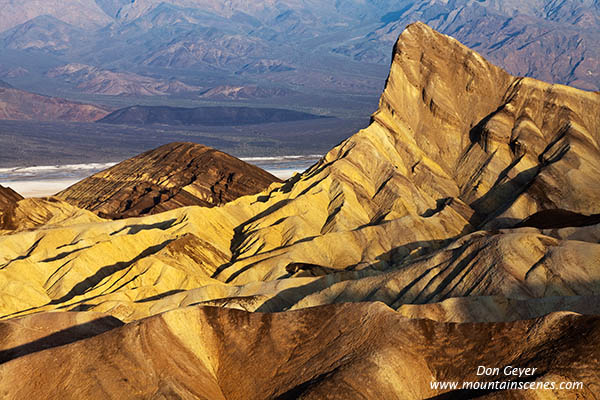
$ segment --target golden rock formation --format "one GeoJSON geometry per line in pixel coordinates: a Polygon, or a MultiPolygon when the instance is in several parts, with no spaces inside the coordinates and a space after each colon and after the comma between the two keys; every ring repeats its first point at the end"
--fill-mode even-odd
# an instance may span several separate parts
{"type": "MultiPolygon", "coordinates": [[[[469,380],[483,382],[505,381],[541,383],[583,382],[583,388],[577,392],[583,398],[594,398],[600,379],[599,369],[575,367],[587,365],[598,354],[600,319],[596,316],[583,316],[570,313],[556,313],[540,319],[501,324],[456,324],[407,319],[380,303],[327,306],[284,313],[265,314],[209,307],[193,307],[175,310],[112,330],[104,334],[44,351],[29,350],[29,354],[0,365],[0,391],[7,398],[119,399],[125,398],[244,399],[304,398],[309,399],[423,399],[441,395],[444,391],[431,389],[430,382],[469,380]],[[501,377],[475,375],[479,366],[501,366],[501,377]],[[505,366],[521,369],[522,376],[505,376],[505,366]],[[38,366],[52,365],[53,384],[49,384],[47,371],[38,366]],[[587,340],[573,340],[584,335],[587,340]],[[22,377],[25,372],[27,377],[25,385],[22,377]]],[[[498,389],[478,393],[485,399],[498,398],[534,399],[536,390],[509,391],[498,389]]],[[[548,398],[567,395],[568,391],[548,390],[548,398]]],[[[461,394],[451,391],[447,396],[461,394]]]]}
{"type": "MultiPolygon", "coordinates": [[[[429,387],[432,380],[494,380],[475,376],[477,365],[539,368],[529,381],[582,381],[586,386],[579,392],[584,398],[599,391],[597,317],[573,314],[597,314],[600,289],[600,94],[511,76],[451,38],[418,23],[409,26],[399,38],[386,87],[371,125],[340,144],[304,173],[256,194],[237,198],[217,208],[185,207],[142,217],[108,221],[64,213],[45,224],[0,235],[0,315],[7,319],[54,311],[91,311],[113,316],[127,324],[108,333],[11,360],[0,367],[0,392],[9,397],[81,397],[288,398],[425,398],[444,394],[429,387]],[[57,365],[58,385],[46,385],[47,373],[31,365],[57,365]],[[27,370],[28,384],[17,386],[16,381],[27,370]]],[[[92,189],[101,196],[105,184],[99,181],[82,192],[90,202],[92,189]]],[[[131,160],[127,175],[153,170],[131,160]]],[[[512,398],[539,398],[535,392],[510,392],[512,398]]],[[[564,398],[565,392],[546,391],[543,398],[564,398]]],[[[505,392],[487,392],[488,398],[504,398],[505,392]]]]}

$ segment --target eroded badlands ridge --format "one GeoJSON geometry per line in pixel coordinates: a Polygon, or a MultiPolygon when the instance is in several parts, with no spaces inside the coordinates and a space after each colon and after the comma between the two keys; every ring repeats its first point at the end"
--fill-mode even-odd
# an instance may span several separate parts
{"type": "MultiPolygon", "coordinates": [[[[600,94],[510,76],[461,44],[418,23],[405,29],[396,45],[390,75],[372,124],[330,151],[316,166],[290,180],[215,208],[185,207],[154,215],[113,221],[69,220],[0,236],[0,312],[6,319],[53,310],[103,312],[128,323],[125,327],[76,343],[12,360],[1,368],[6,383],[0,383],[13,396],[54,396],[54,386],[40,384],[48,378],[43,370],[31,373],[31,384],[10,390],[16,371],[61,360],[61,376],[71,377],[73,398],[95,392],[104,382],[113,397],[123,397],[145,386],[164,396],[247,398],[306,395],[318,398],[327,392],[342,398],[433,397],[428,381],[444,377],[469,380],[476,365],[497,353],[501,363],[540,366],[540,375],[531,379],[586,382],[583,397],[598,391],[599,358],[594,317],[558,313],[537,321],[517,321],[542,317],[553,312],[599,313],[600,279],[600,189],[600,94]],[[152,347],[153,334],[194,349],[156,355],[155,364],[144,362],[145,374],[137,372],[146,355],[124,360],[122,355],[152,347]],[[299,349],[291,356],[311,359],[306,370],[276,359],[259,361],[260,354],[299,349]],[[263,332],[257,351],[238,334],[246,329],[263,332]],[[248,370],[260,370],[267,381],[249,389],[244,384],[248,370]],[[236,311],[181,307],[194,305],[211,306],[281,314],[249,314],[236,311]],[[318,329],[332,333],[305,348],[318,329]],[[90,359],[97,360],[94,371],[74,367],[90,359]],[[388,305],[344,305],[335,303],[380,301],[388,305]],[[199,329],[194,346],[185,344],[192,329],[199,329]],[[286,336],[256,327],[257,320],[286,336]],[[123,350],[99,361],[109,348],[123,350]],[[552,216],[550,223],[538,224],[543,215],[552,216]],[[322,357],[306,355],[323,348],[322,357]],[[372,312],[385,320],[372,323],[372,312]],[[114,385],[115,379],[127,379],[128,384],[114,385]],[[206,382],[202,390],[193,382],[206,382]],[[162,371],[156,379],[149,372],[162,371]]],[[[532,398],[537,393],[515,392],[513,398],[532,398]]],[[[549,398],[563,398],[567,392],[543,392],[549,398]]],[[[492,398],[502,398],[503,393],[487,393],[492,398]]]]}
{"type": "MultiPolygon", "coordinates": [[[[480,380],[476,373],[477,365],[497,365],[536,369],[532,376],[486,377],[488,381],[555,382],[584,382],[584,388],[578,391],[580,398],[591,398],[598,391],[599,369],[586,368],[598,352],[600,318],[569,313],[552,314],[544,318],[507,324],[453,324],[422,320],[408,320],[380,303],[333,305],[285,313],[266,314],[207,307],[192,307],[172,311],[119,328],[98,336],[15,359],[0,366],[0,392],[10,398],[120,399],[124,398],[221,399],[414,399],[434,398],[439,392],[430,388],[430,381],[480,380]],[[53,365],[54,384],[49,384],[47,372],[38,366],[53,365]],[[18,376],[27,370],[27,384],[18,376]]],[[[479,391],[480,398],[534,398],[535,391],[479,391]]],[[[460,398],[461,393],[454,392],[443,398],[460,398]]]]}
{"type": "Polygon", "coordinates": [[[219,151],[202,145],[190,143],[170,143],[123,162],[109,169],[98,173],[60,192],[57,196],[73,205],[93,211],[102,217],[113,218],[123,218],[157,213],[184,206],[197,205],[207,207],[218,206],[244,195],[254,194],[266,188],[271,184],[280,180],[265,171],[219,151]]]}

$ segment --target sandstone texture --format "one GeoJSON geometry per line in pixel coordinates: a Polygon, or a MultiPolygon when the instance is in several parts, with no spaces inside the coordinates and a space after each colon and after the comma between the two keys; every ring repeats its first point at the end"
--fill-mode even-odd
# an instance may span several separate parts
{"type": "Polygon", "coordinates": [[[57,196],[73,205],[93,211],[102,217],[113,218],[121,218],[153,214],[180,207],[194,205],[209,207],[221,205],[242,196],[259,192],[279,179],[261,169],[214,149],[193,143],[170,143],[123,162],[109,169],[98,173],[60,192],[57,196]]]}
{"type": "Polygon", "coordinates": [[[0,232],[4,231],[13,231],[30,230],[39,227],[62,226],[103,221],[98,216],[91,212],[71,205],[55,197],[48,197],[46,198],[30,198],[22,199],[11,204],[6,208],[1,217],[0,232]]]}
{"type": "MultiPolygon", "coordinates": [[[[67,312],[100,313],[126,323],[108,332],[17,357],[0,365],[0,393],[7,398],[169,398],[246,399],[281,398],[400,399],[447,398],[532,399],[595,398],[600,391],[598,327],[600,281],[600,94],[509,75],[455,40],[419,23],[410,26],[398,37],[388,82],[370,126],[338,145],[305,173],[215,208],[188,206],[175,195],[177,207],[157,214],[114,220],[99,220],[66,213],[48,223],[0,234],[0,314],[5,321],[67,312]],[[502,377],[503,381],[552,382],[583,382],[578,390],[488,391],[461,392],[431,389],[431,381],[493,381],[500,378],[475,375],[478,366],[536,368],[536,373],[526,377],[502,377]]],[[[125,180],[147,180],[164,173],[149,152],[116,168],[124,182],[111,181],[108,172],[69,192],[89,201],[102,198],[103,188],[131,187],[125,180]]],[[[177,144],[171,149],[186,154],[193,152],[188,144],[177,144]]],[[[207,176],[193,181],[210,186],[207,176]]],[[[195,170],[184,161],[180,171],[195,170]]]]}

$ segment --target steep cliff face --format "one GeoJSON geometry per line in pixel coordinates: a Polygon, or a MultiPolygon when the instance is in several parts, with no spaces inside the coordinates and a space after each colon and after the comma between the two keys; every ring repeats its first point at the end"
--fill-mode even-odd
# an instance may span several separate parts
{"type": "MultiPolygon", "coordinates": [[[[585,381],[584,397],[598,387],[596,339],[593,335],[596,319],[567,313],[597,314],[600,291],[600,189],[600,94],[511,76],[451,38],[438,33],[421,23],[409,26],[397,42],[388,82],[371,125],[337,146],[306,172],[257,194],[240,197],[218,208],[184,207],[149,216],[111,221],[65,219],[33,229],[0,236],[0,313],[4,318],[55,310],[104,312],[129,323],[114,332],[11,361],[0,368],[0,375],[12,377],[0,385],[13,395],[41,397],[65,389],[58,385],[43,389],[44,373],[32,374],[32,384],[16,387],[11,379],[30,362],[43,365],[51,360],[96,360],[94,373],[65,368],[59,371],[72,382],[73,397],[92,396],[96,389],[90,376],[104,376],[114,397],[126,397],[138,390],[189,397],[262,398],[284,395],[320,398],[331,392],[342,397],[391,398],[399,396],[425,398],[443,394],[430,389],[431,380],[473,380],[474,368],[485,363],[539,367],[532,381],[585,381]],[[175,343],[168,355],[150,350],[134,359],[153,359],[143,366],[124,360],[122,355],[153,348],[155,343],[175,343]],[[268,382],[244,380],[254,365],[267,370],[268,382]],[[239,309],[260,314],[209,308],[181,308],[194,305],[239,309]],[[116,371],[109,366],[125,363],[129,367],[116,371]],[[181,366],[194,364],[194,369],[181,373],[181,366]],[[128,379],[129,385],[116,385],[117,379],[128,379]],[[365,305],[333,304],[353,302],[373,303],[365,305]],[[248,361],[240,373],[239,359],[248,361]],[[536,321],[516,321],[526,318],[543,318],[536,321]]],[[[121,196],[101,197],[105,187],[115,194],[132,181],[180,182],[158,167],[161,163],[147,153],[71,192],[106,201],[121,196]]],[[[185,163],[184,174],[202,163],[185,163]]],[[[518,392],[515,398],[532,398],[532,393],[518,392]]],[[[198,178],[192,184],[212,182],[208,177],[198,178]]],[[[548,398],[560,398],[565,394],[554,390],[548,398]]],[[[504,395],[489,391],[490,399],[504,395]]]]}
{"type": "Polygon", "coordinates": [[[254,194],[264,189],[279,179],[260,169],[212,148],[192,143],[171,143],[142,154],[83,180],[59,193],[58,197],[76,206],[96,212],[98,215],[109,218],[123,218],[158,213],[183,206],[198,205],[206,207],[218,206],[244,195],[254,194]]]}
{"type": "Polygon", "coordinates": [[[397,45],[388,84],[382,97],[379,111],[373,116],[376,123],[401,136],[402,142],[416,144],[417,150],[409,152],[417,177],[420,168],[428,168],[416,157],[419,151],[436,163],[452,181],[436,190],[435,197],[458,198],[469,206],[485,227],[506,227],[538,211],[557,208],[585,214],[598,213],[600,192],[585,190],[586,183],[598,181],[598,153],[600,115],[598,111],[600,97],[595,93],[585,92],[558,85],[550,85],[530,79],[509,76],[454,40],[436,33],[423,24],[414,24],[402,34],[397,45]]]}

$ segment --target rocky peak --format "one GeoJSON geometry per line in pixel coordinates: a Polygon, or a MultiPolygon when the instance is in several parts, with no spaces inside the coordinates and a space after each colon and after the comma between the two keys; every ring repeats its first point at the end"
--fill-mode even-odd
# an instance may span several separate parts
{"type": "MultiPolygon", "coordinates": [[[[407,27],[396,43],[390,74],[378,110],[373,117],[375,123],[394,133],[397,148],[411,148],[403,157],[414,169],[429,168],[428,175],[442,175],[451,178],[453,184],[446,179],[444,184],[435,184],[438,197],[456,197],[468,205],[485,221],[489,222],[501,215],[519,220],[541,209],[564,209],[585,214],[598,213],[599,195],[597,191],[584,196],[575,189],[575,182],[597,181],[599,172],[591,160],[598,159],[598,131],[600,98],[598,94],[546,83],[529,78],[514,77],[483,59],[480,55],[450,37],[438,33],[424,24],[416,23],[407,27]],[[567,176],[577,177],[576,181],[569,180],[567,176]],[[560,190],[552,189],[559,182],[560,190]]],[[[503,225],[511,220],[504,219],[502,224],[497,219],[494,225],[503,225]]]]}

